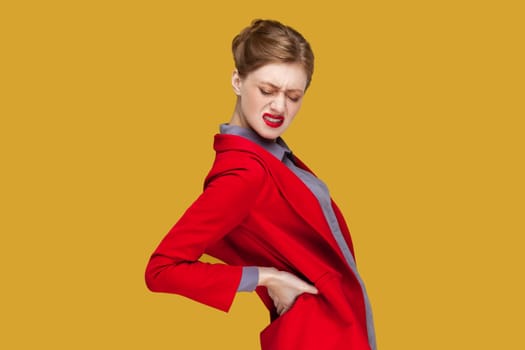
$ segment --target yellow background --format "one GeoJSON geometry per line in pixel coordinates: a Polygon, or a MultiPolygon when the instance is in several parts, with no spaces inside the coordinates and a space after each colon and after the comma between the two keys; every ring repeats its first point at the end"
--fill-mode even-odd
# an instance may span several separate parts
{"type": "Polygon", "coordinates": [[[143,283],[143,271],[151,251],[201,190],[202,181],[213,159],[212,137],[221,122],[229,121],[235,99],[230,87],[232,37],[254,18],[275,18],[298,29],[310,40],[316,55],[316,71],[301,112],[285,138],[295,152],[326,181],[349,222],[357,252],[358,263],[374,305],[379,349],[524,349],[524,188],[523,184],[524,132],[524,13],[516,1],[356,1],[177,2],[173,1],[7,1],[0,4],[1,229],[0,349],[258,349],[258,333],[269,320],[255,294],[239,294],[229,315],[177,296],[149,293],[143,283]]]}

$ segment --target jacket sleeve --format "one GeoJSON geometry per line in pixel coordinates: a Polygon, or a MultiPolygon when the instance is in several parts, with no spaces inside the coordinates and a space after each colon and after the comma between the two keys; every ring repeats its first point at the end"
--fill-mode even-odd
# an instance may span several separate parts
{"type": "Polygon", "coordinates": [[[204,191],[182,216],[162,240],[152,255],[146,269],[145,277],[148,288],[153,291],[179,294],[227,312],[231,306],[241,279],[243,267],[217,263],[213,264],[198,261],[208,247],[224,237],[245,219],[256,201],[265,178],[265,169],[255,160],[249,159],[237,163],[237,168],[228,167],[211,172],[206,181],[204,191]]]}

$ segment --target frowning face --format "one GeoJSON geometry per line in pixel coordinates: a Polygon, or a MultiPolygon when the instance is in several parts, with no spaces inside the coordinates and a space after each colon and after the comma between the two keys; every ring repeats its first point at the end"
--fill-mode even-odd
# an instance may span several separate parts
{"type": "Polygon", "coordinates": [[[232,83],[234,91],[238,97],[237,103],[230,124],[250,128],[263,138],[273,140],[280,136],[290,125],[301,106],[307,82],[307,76],[303,67],[297,63],[271,63],[265,65],[241,78],[236,70],[233,74],[232,83]]]}

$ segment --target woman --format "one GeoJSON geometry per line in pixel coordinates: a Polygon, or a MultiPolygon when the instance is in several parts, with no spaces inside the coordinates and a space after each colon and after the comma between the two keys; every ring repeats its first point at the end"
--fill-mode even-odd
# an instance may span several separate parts
{"type": "Polygon", "coordinates": [[[276,21],[256,20],[233,39],[232,47],[236,68],[232,77],[232,85],[237,98],[233,115],[229,123],[221,125],[219,134],[215,136],[214,145],[216,159],[205,181],[203,192],[168,233],[152,255],[146,270],[146,284],[153,291],[179,294],[227,312],[237,292],[255,290],[269,311],[272,322],[261,334],[261,349],[284,350],[375,349],[375,337],[371,311],[366,292],[355,265],[351,238],[342,214],[331,199],[326,187],[289,149],[280,136],[290,125],[299,109],[312,77],[314,57],[309,44],[297,31],[276,21]],[[222,260],[224,264],[200,263],[199,258],[205,253],[222,260]]]}

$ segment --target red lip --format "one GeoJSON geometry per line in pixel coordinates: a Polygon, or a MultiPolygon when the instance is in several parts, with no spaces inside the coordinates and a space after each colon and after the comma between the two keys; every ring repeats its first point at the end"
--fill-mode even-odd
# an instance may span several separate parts
{"type": "Polygon", "coordinates": [[[283,116],[279,116],[273,115],[269,113],[264,113],[262,119],[263,117],[263,121],[269,126],[273,128],[277,128],[281,126],[282,125],[284,121],[284,117],[283,116]]]}

